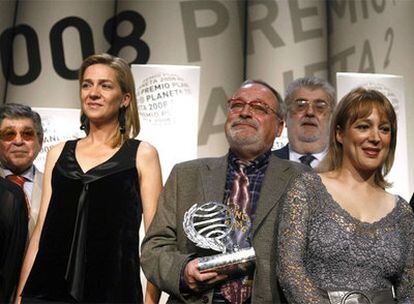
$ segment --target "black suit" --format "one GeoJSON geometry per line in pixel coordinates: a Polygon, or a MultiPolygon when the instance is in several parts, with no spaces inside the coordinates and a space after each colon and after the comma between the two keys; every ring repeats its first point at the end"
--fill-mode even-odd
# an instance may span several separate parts
{"type": "Polygon", "coordinates": [[[288,144],[286,145],[280,149],[272,151],[273,154],[281,159],[285,159],[289,160],[289,146],[288,144]]]}
{"type": "Polygon", "coordinates": [[[413,195],[410,201],[410,204],[414,212],[414,192],[413,195]]]}
{"type": "Polygon", "coordinates": [[[28,216],[25,198],[23,191],[19,186],[5,179],[0,177],[0,303],[6,303],[13,302],[13,297],[17,284],[20,273],[24,253],[27,240],[28,226],[28,216]]]}

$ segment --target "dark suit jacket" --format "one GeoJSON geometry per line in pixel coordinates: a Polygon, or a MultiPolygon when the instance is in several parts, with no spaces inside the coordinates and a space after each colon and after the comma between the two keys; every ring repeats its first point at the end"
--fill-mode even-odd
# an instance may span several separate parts
{"type": "Polygon", "coordinates": [[[289,146],[288,144],[286,145],[280,149],[272,151],[273,154],[281,159],[285,159],[289,160],[289,146]]]}
{"type": "MultiPolygon", "coordinates": [[[[147,279],[164,291],[170,294],[169,303],[211,303],[213,290],[210,289],[204,292],[185,294],[181,294],[179,289],[180,275],[187,258],[194,255],[203,256],[210,255],[214,252],[196,247],[186,236],[183,230],[183,215],[193,204],[212,201],[223,202],[227,170],[227,155],[225,157],[201,159],[179,164],[174,167],[160,196],[157,212],[142,244],[141,264],[147,279]]],[[[252,298],[252,303],[281,303],[281,296],[277,287],[276,264],[276,223],[278,204],[292,179],[296,177],[302,170],[303,166],[271,156],[262,186],[252,229],[252,243],[256,253],[256,262],[252,298]]]]}
{"type": "Polygon", "coordinates": [[[12,303],[20,272],[27,240],[28,228],[28,216],[25,198],[23,191],[19,186],[5,179],[0,177],[0,303],[12,303]]]}
{"type": "Polygon", "coordinates": [[[413,195],[410,201],[410,204],[414,212],[414,192],[413,195]]]}

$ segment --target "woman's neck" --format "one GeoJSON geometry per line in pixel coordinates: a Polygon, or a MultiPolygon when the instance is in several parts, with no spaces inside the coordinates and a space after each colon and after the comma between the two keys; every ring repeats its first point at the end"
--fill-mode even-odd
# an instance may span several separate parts
{"type": "Polygon", "coordinates": [[[115,121],[114,123],[108,124],[108,123],[100,125],[98,124],[90,123],[89,133],[85,139],[86,140],[92,144],[107,144],[112,137],[116,131],[117,124],[115,121]]]}
{"type": "Polygon", "coordinates": [[[378,186],[375,182],[375,171],[371,172],[372,171],[366,172],[368,171],[357,170],[355,167],[346,165],[334,171],[334,173],[338,179],[340,181],[354,189],[369,189],[378,188],[378,186]]]}

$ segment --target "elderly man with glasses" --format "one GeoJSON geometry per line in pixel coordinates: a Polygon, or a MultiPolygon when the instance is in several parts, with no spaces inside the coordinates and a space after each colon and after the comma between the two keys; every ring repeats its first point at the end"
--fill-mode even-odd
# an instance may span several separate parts
{"type": "Polygon", "coordinates": [[[43,141],[43,130],[39,114],[26,105],[9,103],[0,107],[0,175],[17,184],[23,189],[26,199],[26,204],[29,222],[29,236],[31,236],[35,226],[39,210],[43,174],[32,164],[37,156],[41,148],[43,141]]]}
{"type": "Polygon", "coordinates": [[[336,102],[334,89],[327,81],[314,77],[307,77],[297,79],[288,86],[285,99],[285,106],[287,110],[286,119],[286,124],[289,144],[280,149],[272,152],[280,158],[299,162],[312,167],[316,167],[320,161],[326,154],[329,137],[329,127],[331,118],[336,102]]]}
{"type": "MultiPolygon", "coordinates": [[[[296,177],[304,167],[278,158],[272,155],[270,150],[276,137],[280,135],[283,128],[283,114],[280,103],[281,99],[278,93],[265,82],[248,80],[243,83],[228,102],[228,109],[225,132],[230,148],[228,154],[222,157],[199,159],[176,165],[172,171],[160,197],[156,214],[142,245],[141,264],[148,280],[170,295],[170,301],[176,303],[283,303],[282,294],[278,291],[275,262],[276,257],[275,238],[278,204],[292,179],[296,177]],[[245,268],[235,275],[229,276],[216,270],[204,270],[199,268],[200,257],[211,255],[217,252],[199,247],[187,238],[183,225],[186,218],[186,230],[194,226],[187,225],[189,215],[184,215],[196,202],[203,207],[205,202],[213,211],[214,207],[228,209],[234,216],[234,231],[228,235],[227,243],[237,250],[253,248],[256,254],[255,264],[245,268]]],[[[209,216],[213,217],[214,226],[208,225],[201,230],[214,229],[218,223],[219,218],[214,218],[214,213],[200,207],[209,216]]],[[[224,217],[226,212],[216,212],[224,217]]],[[[209,234],[203,237],[210,238],[209,234]]]]}

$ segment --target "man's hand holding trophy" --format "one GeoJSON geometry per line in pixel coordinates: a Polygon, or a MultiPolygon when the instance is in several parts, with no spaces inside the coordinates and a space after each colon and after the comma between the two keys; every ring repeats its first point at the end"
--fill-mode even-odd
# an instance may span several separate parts
{"type": "Polygon", "coordinates": [[[220,274],[231,275],[242,273],[246,271],[254,262],[255,258],[255,252],[253,247],[241,248],[233,242],[232,234],[236,225],[236,221],[235,216],[230,208],[224,204],[219,202],[209,202],[202,204],[195,204],[184,214],[183,228],[188,238],[200,248],[210,249],[222,253],[214,255],[198,258],[198,270],[202,273],[213,271],[220,274]]]}

